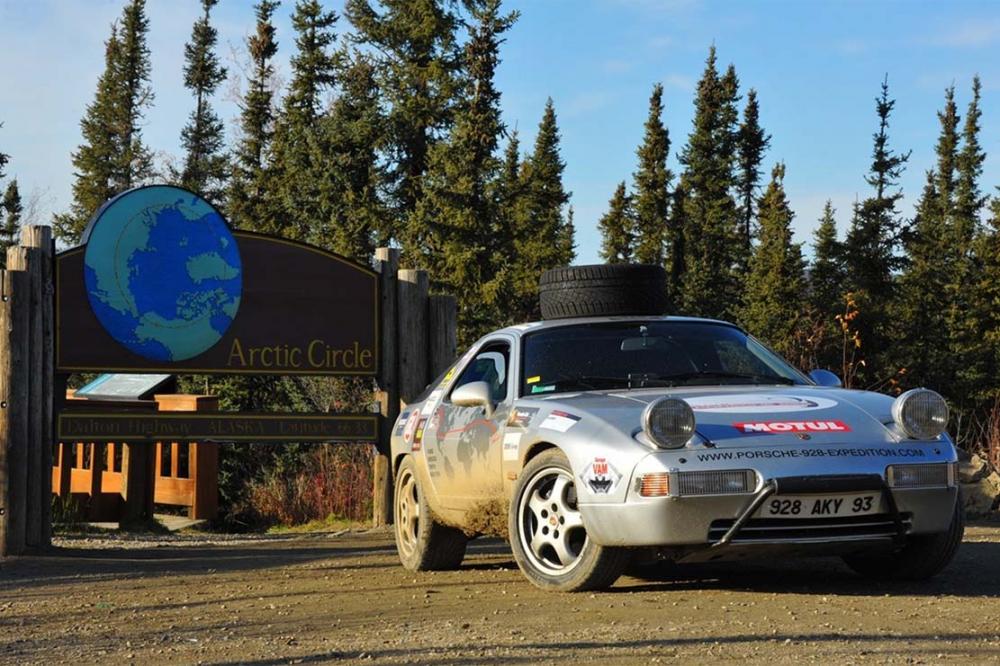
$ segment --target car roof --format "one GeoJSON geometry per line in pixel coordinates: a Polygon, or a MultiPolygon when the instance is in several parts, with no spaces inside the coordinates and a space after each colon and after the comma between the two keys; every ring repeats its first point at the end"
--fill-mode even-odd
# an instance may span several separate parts
{"type": "Polygon", "coordinates": [[[566,318],[546,320],[514,325],[494,331],[487,335],[483,339],[499,334],[507,334],[519,337],[527,333],[532,333],[543,330],[574,325],[614,322],[637,322],[660,321],[712,324],[738,328],[735,324],[721,320],[694,317],[651,315],[630,315],[626,316],[611,316],[566,318]]]}

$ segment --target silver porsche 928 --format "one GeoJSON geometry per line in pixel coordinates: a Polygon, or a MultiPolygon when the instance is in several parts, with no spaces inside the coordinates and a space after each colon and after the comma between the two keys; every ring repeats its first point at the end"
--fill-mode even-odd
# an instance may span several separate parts
{"type": "Polygon", "coordinates": [[[950,561],[962,539],[963,525],[956,484],[957,452],[945,431],[949,408],[933,390],[915,389],[897,397],[843,388],[835,374],[819,370],[806,376],[739,328],[721,321],[661,316],[555,319],[506,328],[484,336],[399,416],[392,435],[395,535],[401,563],[410,570],[455,568],[461,563],[469,537],[506,532],[518,565],[529,580],[541,588],[568,591],[609,587],[631,562],[661,559],[680,563],[765,555],[838,554],[860,575],[914,579],[932,577],[950,561]]]}

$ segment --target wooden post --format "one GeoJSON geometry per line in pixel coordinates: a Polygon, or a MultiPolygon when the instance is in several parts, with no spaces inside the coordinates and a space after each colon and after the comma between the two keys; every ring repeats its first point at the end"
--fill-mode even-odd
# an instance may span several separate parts
{"type": "Polygon", "coordinates": [[[431,295],[428,302],[428,331],[429,365],[428,381],[431,381],[448,368],[455,359],[457,346],[457,300],[455,296],[449,295],[431,295]]]}
{"type": "Polygon", "coordinates": [[[0,275],[0,506],[4,511],[0,518],[0,556],[21,555],[25,549],[28,418],[28,380],[27,376],[28,310],[30,302],[29,277],[24,271],[2,271],[0,275]]]}
{"type": "Polygon", "coordinates": [[[40,434],[42,483],[39,489],[41,505],[40,536],[39,547],[48,547],[51,542],[52,472],[53,463],[54,439],[54,287],[53,267],[54,247],[51,226],[30,225],[23,229],[23,245],[39,249],[41,281],[40,285],[41,345],[41,401],[38,407],[31,407],[40,411],[42,421],[40,434]]]}
{"type": "Polygon", "coordinates": [[[398,312],[399,380],[401,401],[405,404],[414,400],[426,387],[429,382],[427,332],[428,275],[424,270],[403,269],[398,272],[398,312]]]}
{"type": "Polygon", "coordinates": [[[377,248],[376,253],[376,270],[380,272],[381,314],[381,338],[380,365],[377,383],[379,389],[378,398],[382,420],[376,455],[373,464],[374,487],[373,492],[373,525],[377,527],[391,524],[393,515],[392,502],[393,482],[391,470],[390,449],[391,430],[399,413],[400,396],[398,370],[397,275],[401,251],[394,248],[377,248]]]}
{"type": "Polygon", "coordinates": [[[26,507],[26,546],[36,548],[41,544],[42,508],[41,492],[44,485],[42,478],[42,426],[43,422],[42,395],[43,354],[42,345],[42,283],[41,251],[37,248],[22,247],[8,248],[7,265],[10,270],[22,270],[28,274],[30,301],[28,308],[27,372],[28,392],[27,486],[26,507]]]}
{"type": "Polygon", "coordinates": [[[123,444],[123,455],[121,484],[122,508],[119,520],[120,528],[125,529],[147,523],[153,519],[155,483],[155,445],[150,442],[123,444]]]}

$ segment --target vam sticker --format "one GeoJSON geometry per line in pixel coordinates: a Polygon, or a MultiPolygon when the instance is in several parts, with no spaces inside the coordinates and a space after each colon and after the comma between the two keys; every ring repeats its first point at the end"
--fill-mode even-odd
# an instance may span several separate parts
{"type": "Polygon", "coordinates": [[[590,491],[596,494],[607,494],[614,491],[622,477],[610,462],[605,458],[601,457],[595,457],[593,461],[584,471],[580,477],[581,480],[590,491]]]}

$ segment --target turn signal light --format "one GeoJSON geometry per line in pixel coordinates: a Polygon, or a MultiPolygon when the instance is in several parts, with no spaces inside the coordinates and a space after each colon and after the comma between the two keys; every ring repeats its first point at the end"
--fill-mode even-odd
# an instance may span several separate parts
{"type": "Polygon", "coordinates": [[[666,472],[648,474],[640,477],[639,494],[644,497],[659,497],[668,496],[670,491],[669,474],[666,472]]]}

